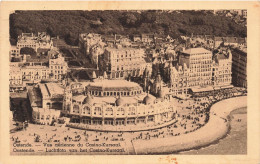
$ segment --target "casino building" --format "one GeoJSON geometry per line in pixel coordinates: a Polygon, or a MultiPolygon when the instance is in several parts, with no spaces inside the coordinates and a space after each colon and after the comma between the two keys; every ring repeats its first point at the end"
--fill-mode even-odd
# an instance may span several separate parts
{"type": "Polygon", "coordinates": [[[94,82],[76,83],[68,84],[65,90],[65,94],[63,104],[62,115],[70,118],[70,123],[79,123],[87,125],[94,125],[106,129],[107,126],[117,126],[140,125],[144,127],[156,125],[170,121],[171,121],[175,112],[169,101],[170,97],[160,94],[160,97],[155,97],[148,93],[143,92],[143,89],[136,83],[124,80],[117,80],[95,79],[94,82]]]}

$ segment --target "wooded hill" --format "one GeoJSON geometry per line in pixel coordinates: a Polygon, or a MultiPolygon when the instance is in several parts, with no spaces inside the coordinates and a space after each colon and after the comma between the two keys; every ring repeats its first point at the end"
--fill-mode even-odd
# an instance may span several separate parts
{"type": "Polygon", "coordinates": [[[36,33],[45,31],[52,36],[59,36],[64,39],[70,45],[78,45],[78,37],[80,33],[89,33],[91,32],[103,34],[116,34],[129,35],[147,33],[152,33],[168,35],[168,34],[175,38],[179,37],[181,35],[200,34],[204,35],[229,36],[246,37],[246,27],[237,24],[228,17],[218,16],[206,11],[149,11],[109,11],[111,10],[103,11],[60,11],[57,10],[53,11],[17,11],[10,15],[10,40],[11,44],[16,44],[17,36],[24,32],[31,32],[36,33]]]}

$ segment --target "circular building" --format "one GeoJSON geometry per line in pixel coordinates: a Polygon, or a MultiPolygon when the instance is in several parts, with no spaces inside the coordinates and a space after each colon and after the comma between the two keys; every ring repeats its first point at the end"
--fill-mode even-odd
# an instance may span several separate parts
{"type": "Polygon", "coordinates": [[[63,105],[62,115],[70,118],[70,125],[81,126],[86,127],[86,129],[101,130],[113,129],[115,130],[121,131],[119,127],[123,127],[130,130],[136,127],[145,128],[160,125],[158,124],[166,123],[172,120],[173,114],[175,112],[168,99],[157,98],[150,94],[143,92],[141,87],[136,83],[123,80],[103,80],[101,81],[96,81],[87,83],[80,85],[83,89],[85,91],[81,93],[72,91],[75,89],[79,90],[79,88],[72,87],[72,84],[66,88],[63,105]]]}

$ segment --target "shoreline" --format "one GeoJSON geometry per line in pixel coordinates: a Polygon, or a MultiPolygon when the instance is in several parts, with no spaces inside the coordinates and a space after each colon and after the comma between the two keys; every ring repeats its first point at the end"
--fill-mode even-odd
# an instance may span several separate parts
{"type": "Polygon", "coordinates": [[[223,100],[212,105],[210,109],[210,121],[203,127],[197,131],[192,133],[184,134],[183,136],[164,138],[164,142],[162,139],[155,139],[153,146],[146,141],[139,142],[135,142],[134,145],[137,154],[170,154],[174,153],[179,154],[180,152],[192,150],[197,150],[201,148],[206,147],[212,144],[217,143],[222,139],[226,137],[230,131],[230,121],[224,122],[224,119],[228,119],[232,112],[239,109],[247,106],[247,96],[240,96],[242,97],[237,97],[223,100]],[[218,131],[214,131],[211,133],[210,129],[215,128],[214,124],[218,126],[218,131]],[[223,112],[223,106],[228,108],[225,108],[223,112]],[[210,135],[206,134],[210,131],[210,135]],[[141,146],[138,145],[143,145],[141,146]]]}
{"type": "MultiPolygon", "coordinates": [[[[232,127],[231,124],[231,122],[233,118],[231,116],[238,114],[240,114],[242,113],[233,113],[247,107],[242,107],[240,108],[234,109],[234,110],[230,112],[231,113],[227,116],[228,118],[226,119],[230,120],[228,122],[228,127],[229,125],[227,133],[221,138],[207,145],[198,147],[192,149],[181,151],[176,152],[176,154],[183,155],[191,155],[189,154],[181,154],[183,153],[191,151],[194,151],[199,150],[203,148],[206,148],[212,145],[218,144],[223,140],[229,135],[230,135],[232,127]]],[[[207,154],[199,154],[202,155],[209,155],[207,154]]],[[[243,113],[242,114],[247,114],[247,112],[243,113]]],[[[232,155],[234,154],[229,154],[232,155]]]]}
{"type": "MultiPolygon", "coordinates": [[[[203,126],[199,129],[193,132],[192,132],[178,136],[173,136],[162,138],[155,139],[151,140],[133,140],[133,142],[129,142],[125,143],[122,140],[123,147],[126,148],[124,152],[120,153],[119,154],[124,155],[144,155],[177,154],[181,154],[182,152],[186,152],[194,150],[198,150],[209,146],[217,144],[223,139],[230,133],[231,127],[232,114],[238,111],[238,115],[240,113],[240,109],[247,106],[246,96],[242,96],[240,97],[235,97],[228,99],[223,100],[215,103],[209,108],[209,119],[208,123],[203,126]]],[[[36,152],[33,153],[22,153],[20,154],[32,155],[46,154],[54,155],[58,153],[52,152],[44,153],[36,152]]],[[[88,152],[79,154],[86,155],[92,155],[97,154],[94,152],[88,152]]],[[[108,154],[104,153],[98,153],[98,155],[108,155],[108,154]]],[[[65,153],[60,153],[58,154],[64,155],[68,154],[69,152],[65,153]]],[[[110,155],[117,154],[119,153],[112,153],[110,155]]],[[[211,154],[214,155],[214,153],[211,154]]]]}

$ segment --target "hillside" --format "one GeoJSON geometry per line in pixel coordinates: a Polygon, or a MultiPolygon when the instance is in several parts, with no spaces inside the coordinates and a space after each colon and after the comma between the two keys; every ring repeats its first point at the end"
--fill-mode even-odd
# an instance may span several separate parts
{"type": "Polygon", "coordinates": [[[246,27],[237,24],[229,18],[221,16],[217,16],[210,13],[199,11],[183,11],[181,12],[157,11],[82,11],[57,11],[17,11],[10,15],[10,41],[12,45],[16,43],[17,36],[24,32],[34,32],[34,33],[46,31],[52,36],[56,36],[58,35],[62,38],[69,44],[74,45],[78,45],[78,35],[81,33],[86,33],[93,32],[103,34],[118,34],[129,35],[147,33],[168,34],[175,38],[181,35],[200,34],[222,36],[235,36],[246,37],[246,27]]]}

